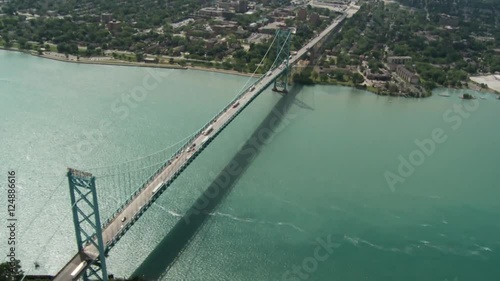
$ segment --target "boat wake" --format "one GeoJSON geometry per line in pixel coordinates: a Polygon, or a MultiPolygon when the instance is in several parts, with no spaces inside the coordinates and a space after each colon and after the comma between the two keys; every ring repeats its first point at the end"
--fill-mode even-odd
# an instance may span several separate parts
{"type": "Polygon", "coordinates": [[[176,212],[169,210],[160,205],[156,203],[152,203],[155,205],[162,209],[162,210],[175,217],[182,217],[183,215],[184,214],[180,214],[176,212]]]}
{"type": "Polygon", "coordinates": [[[215,212],[210,214],[212,216],[216,216],[228,218],[235,221],[249,223],[253,223],[266,224],[278,226],[287,226],[292,228],[300,232],[305,232],[303,229],[297,226],[292,223],[286,222],[281,222],[261,221],[249,218],[242,218],[229,214],[219,212],[215,212]]]}
{"type": "Polygon", "coordinates": [[[344,234],[344,239],[349,243],[357,247],[364,245],[374,248],[378,250],[403,253],[411,255],[418,250],[423,250],[424,247],[436,250],[442,253],[466,257],[479,257],[483,259],[488,259],[483,253],[488,252],[494,252],[490,247],[482,246],[475,243],[474,246],[470,246],[465,245],[461,247],[452,247],[448,245],[444,245],[436,244],[426,240],[421,240],[416,243],[412,243],[402,248],[392,247],[385,247],[357,237],[351,237],[344,234]]]}

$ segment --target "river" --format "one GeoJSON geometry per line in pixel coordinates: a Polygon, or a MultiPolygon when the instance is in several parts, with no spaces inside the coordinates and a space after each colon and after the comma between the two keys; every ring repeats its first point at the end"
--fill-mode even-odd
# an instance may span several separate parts
{"type": "MultiPolygon", "coordinates": [[[[287,99],[269,90],[261,94],[183,173],[112,250],[108,260],[108,270],[116,276],[138,275],[165,280],[428,280],[432,281],[457,280],[491,281],[500,279],[500,185],[499,160],[500,132],[498,126],[500,101],[492,95],[473,101],[464,101],[458,98],[465,91],[441,89],[432,97],[424,99],[385,97],[350,88],[335,86],[293,87],[287,99]],[[232,160],[241,168],[230,189],[201,223],[195,227],[179,226],[178,222],[199,196],[232,160]],[[244,142],[263,138],[264,145],[254,145],[250,160],[241,161],[237,154],[244,142]],[[278,117],[278,128],[265,125],[278,117]],[[451,97],[437,96],[441,92],[449,92],[451,97]]],[[[17,257],[22,260],[23,269],[30,274],[55,274],[76,251],[68,188],[64,176],[66,167],[81,168],[116,164],[158,151],[189,136],[227,104],[249,78],[199,71],[73,64],[43,59],[19,53],[0,51],[0,155],[1,187],[6,186],[8,170],[15,170],[17,177],[17,257]],[[147,90],[140,93],[140,98],[130,99],[129,94],[145,84],[145,79],[149,79],[147,90]],[[111,124],[102,130],[103,121],[111,124]],[[97,142],[95,132],[102,132],[97,142]]],[[[6,230],[1,230],[0,253],[7,252],[6,230]]],[[[5,224],[7,216],[6,207],[1,207],[0,218],[5,224]]],[[[1,202],[7,203],[7,192],[2,188],[1,202]]]]}

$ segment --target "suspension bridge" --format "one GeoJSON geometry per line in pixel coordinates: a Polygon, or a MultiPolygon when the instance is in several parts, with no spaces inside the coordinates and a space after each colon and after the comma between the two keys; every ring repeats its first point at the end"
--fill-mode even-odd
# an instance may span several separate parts
{"type": "Polygon", "coordinates": [[[289,29],[279,29],[261,62],[271,53],[272,48],[275,48],[275,59],[270,69],[253,83],[243,88],[232,101],[199,130],[185,140],[174,146],[143,158],[113,166],[90,169],[85,172],[70,168],[67,173],[78,252],[62,268],[55,276],[54,281],[67,281],[82,278],[86,280],[109,280],[106,265],[106,258],[113,247],[130,228],[202,151],[261,93],[272,84],[275,91],[287,93],[287,84],[291,65],[297,63],[299,59],[334,30],[347,16],[343,15],[331,23],[328,27],[307,43],[294,56],[290,56],[291,33],[289,29]],[[101,217],[107,217],[107,221],[101,221],[101,217]],[[103,190],[109,190],[104,195],[103,190]]]}

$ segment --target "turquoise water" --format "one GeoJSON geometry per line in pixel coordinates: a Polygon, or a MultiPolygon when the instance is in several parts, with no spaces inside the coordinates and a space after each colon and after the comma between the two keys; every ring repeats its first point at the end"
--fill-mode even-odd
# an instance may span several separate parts
{"type": "MultiPolygon", "coordinates": [[[[363,91],[333,86],[313,86],[293,90],[294,99],[284,110],[282,96],[267,90],[209,146],[160,198],[112,251],[108,261],[109,271],[118,276],[140,275],[168,280],[497,280],[500,276],[500,214],[498,165],[500,134],[497,126],[500,102],[488,94],[487,100],[463,101],[458,98],[461,91],[446,90],[453,96],[448,98],[437,96],[422,100],[380,97],[363,91]],[[260,125],[273,109],[284,114],[283,121],[250,162],[237,162],[244,170],[234,181],[234,186],[196,230],[174,227],[181,217],[231,160],[235,159],[242,144],[264,130],[260,125]],[[420,152],[415,142],[433,138],[434,129],[441,133],[431,153],[420,152]],[[399,173],[400,156],[413,166],[413,173],[399,173]],[[320,248],[321,259],[316,254],[321,239],[335,244],[328,252],[320,248]],[[392,185],[385,179],[388,173],[399,179],[392,185]],[[166,236],[173,228],[180,238],[166,236]],[[176,257],[171,262],[172,248],[176,257]]],[[[143,68],[79,65],[46,60],[21,54],[1,51],[0,56],[0,171],[17,170],[19,186],[18,218],[20,226],[18,254],[26,271],[35,274],[53,274],[76,252],[68,191],[63,175],[67,166],[83,168],[118,163],[158,151],[187,137],[224,106],[246,82],[248,78],[204,72],[171,70],[157,70],[161,82],[140,101],[126,104],[121,98],[150,74],[143,68]],[[102,141],[82,144],[103,121],[112,123],[102,136],[102,141]],[[34,270],[33,261],[41,263],[41,269],[34,270]],[[129,113],[117,109],[126,105],[129,113]]],[[[0,218],[5,221],[6,212],[0,212],[0,218]]]]}

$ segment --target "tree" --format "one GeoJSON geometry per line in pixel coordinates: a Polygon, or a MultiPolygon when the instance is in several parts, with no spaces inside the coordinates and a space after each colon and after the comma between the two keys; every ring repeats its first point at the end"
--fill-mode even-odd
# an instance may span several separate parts
{"type": "Polygon", "coordinates": [[[341,82],[344,81],[344,72],[339,70],[334,72],[335,78],[336,80],[341,82]]]}
{"type": "Polygon", "coordinates": [[[28,47],[27,40],[24,38],[19,38],[18,41],[20,50],[21,49],[28,49],[28,47]]]}
{"type": "Polygon", "coordinates": [[[141,53],[135,53],[135,57],[137,62],[143,61],[144,59],[144,55],[141,53]]]}
{"type": "Polygon", "coordinates": [[[392,95],[393,94],[397,93],[399,89],[397,85],[393,83],[390,83],[388,86],[389,91],[392,95]]]}
{"type": "Polygon", "coordinates": [[[0,265],[0,281],[11,281],[15,280],[17,281],[21,280],[24,273],[21,268],[20,262],[19,260],[15,260],[12,262],[5,262],[1,264],[0,265]]]}
{"type": "Polygon", "coordinates": [[[314,83],[313,82],[309,75],[302,73],[296,73],[292,76],[293,78],[294,83],[302,84],[306,85],[310,85],[314,83]]]}
{"type": "Polygon", "coordinates": [[[470,94],[466,93],[464,94],[463,95],[463,99],[475,99],[473,98],[475,97],[470,94]]]}
{"type": "Polygon", "coordinates": [[[353,82],[356,84],[360,84],[364,82],[364,78],[361,74],[357,73],[354,73],[352,77],[353,82]]]}
{"type": "Polygon", "coordinates": [[[312,74],[312,78],[315,80],[318,79],[319,75],[317,72],[313,72],[312,74]]]}
{"type": "Polygon", "coordinates": [[[7,6],[2,7],[2,10],[5,14],[10,15],[14,15],[15,11],[16,13],[16,8],[11,4],[10,3],[6,5],[7,6]]]}

